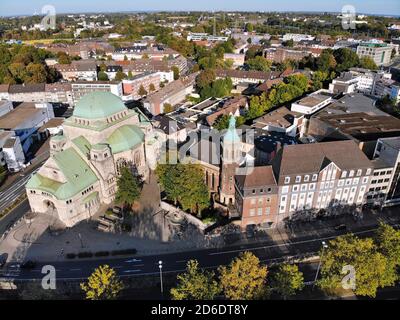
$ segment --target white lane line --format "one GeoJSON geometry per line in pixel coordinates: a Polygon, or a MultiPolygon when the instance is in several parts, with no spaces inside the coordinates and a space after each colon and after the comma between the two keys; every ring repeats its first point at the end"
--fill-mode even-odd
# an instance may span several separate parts
{"type": "Polygon", "coordinates": [[[70,271],[80,271],[82,269],[78,268],[74,268],[76,269],[70,269],[70,271]]]}
{"type": "Polygon", "coordinates": [[[126,273],[131,273],[138,272],[142,271],[139,269],[137,270],[127,270],[123,271],[126,273]]]}
{"type": "MultiPolygon", "coordinates": [[[[340,235],[336,235],[327,237],[306,240],[294,242],[286,242],[286,243],[263,246],[251,248],[251,247],[244,249],[239,249],[226,251],[211,253],[208,254],[210,255],[220,255],[224,254],[240,252],[247,251],[252,251],[256,250],[272,248],[275,247],[290,246],[298,244],[301,244],[315,242],[332,239],[336,238],[340,235]]],[[[363,231],[355,232],[352,233],[356,235],[359,234],[366,233],[377,230],[376,229],[375,227],[375,229],[371,229],[363,231]]]]}
{"type": "Polygon", "coordinates": [[[142,262],[142,260],[138,259],[131,259],[129,260],[124,261],[127,263],[139,262],[142,262]]]}

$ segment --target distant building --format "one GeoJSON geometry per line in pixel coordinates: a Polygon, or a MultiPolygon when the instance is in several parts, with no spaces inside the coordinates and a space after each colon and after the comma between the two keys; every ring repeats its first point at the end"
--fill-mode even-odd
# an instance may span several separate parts
{"type": "Polygon", "coordinates": [[[90,82],[86,81],[78,81],[71,83],[73,99],[75,104],[85,95],[89,93],[96,92],[109,92],[121,98],[123,95],[123,91],[122,82],[114,81],[94,81],[90,82]]]}
{"type": "Polygon", "coordinates": [[[284,41],[293,40],[294,42],[307,41],[311,41],[315,39],[315,37],[310,35],[304,34],[296,34],[288,33],[284,35],[283,34],[282,41],[284,41]]]}
{"type": "Polygon", "coordinates": [[[125,97],[129,97],[131,99],[139,99],[142,97],[139,93],[141,87],[143,87],[149,95],[150,94],[160,89],[161,78],[159,73],[153,72],[147,72],[142,74],[139,74],[130,79],[124,79],[122,82],[124,94],[125,97]],[[153,88],[154,86],[153,92],[151,89],[153,84],[153,88]]]}
{"type": "Polygon", "coordinates": [[[224,56],[224,61],[232,60],[233,64],[233,67],[238,67],[244,65],[245,61],[245,55],[243,54],[237,54],[229,53],[225,53],[224,56]]]}
{"type": "Polygon", "coordinates": [[[193,74],[188,77],[180,79],[167,84],[157,92],[152,94],[148,95],[144,102],[144,106],[151,114],[156,115],[160,114],[165,112],[164,108],[166,104],[173,106],[185,100],[187,95],[191,93],[193,90],[195,82],[196,74],[193,74]]]}

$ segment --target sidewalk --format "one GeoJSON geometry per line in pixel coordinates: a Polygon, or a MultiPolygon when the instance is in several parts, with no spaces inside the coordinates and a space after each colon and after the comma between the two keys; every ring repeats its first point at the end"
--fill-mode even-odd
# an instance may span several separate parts
{"type": "MultiPolygon", "coordinates": [[[[213,248],[228,248],[234,246],[257,244],[268,245],[289,243],[306,239],[336,236],[338,232],[334,230],[334,226],[345,223],[348,229],[342,233],[350,232],[354,230],[364,230],[376,228],[380,220],[393,223],[400,222],[399,208],[392,208],[380,214],[368,213],[364,215],[364,219],[360,221],[355,221],[350,217],[342,217],[332,220],[320,222],[308,222],[295,226],[292,233],[284,228],[271,229],[262,234],[258,234],[255,238],[247,239],[243,233],[241,239],[227,244],[221,236],[209,239],[195,230],[190,230],[184,239],[163,242],[161,235],[165,225],[161,225],[162,221],[154,221],[153,216],[154,208],[146,207],[139,213],[135,214],[135,220],[139,228],[130,234],[112,234],[96,231],[96,225],[94,221],[83,222],[74,227],[56,236],[52,235],[46,230],[49,222],[44,216],[38,217],[35,223],[35,227],[30,226],[24,221],[15,229],[9,235],[0,245],[0,253],[8,253],[10,259],[18,260],[22,258],[49,261],[67,259],[61,253],[77,253],[87,251],[93,252],[136,248],[140,256],[161,254],[213,248]]],[[[147,205],[151,203],[151,192],[144,192],[147,201],[147,205]]]]}

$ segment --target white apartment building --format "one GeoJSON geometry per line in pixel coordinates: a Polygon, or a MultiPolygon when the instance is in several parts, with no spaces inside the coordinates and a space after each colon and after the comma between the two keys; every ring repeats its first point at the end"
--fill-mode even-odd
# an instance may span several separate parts
{"type": "Polygon", "coordinates": [[[371,162],[359,148],[354,141],[346,141],[286,146],[282,150],[273,161],[274,170],[279,185],[278,214],[280,221],[297,213],[301,213],[305,210],[331,210],[344,207],[361,207],[365,202],[365,195],[368,189],[373,169],[371,162]]]}

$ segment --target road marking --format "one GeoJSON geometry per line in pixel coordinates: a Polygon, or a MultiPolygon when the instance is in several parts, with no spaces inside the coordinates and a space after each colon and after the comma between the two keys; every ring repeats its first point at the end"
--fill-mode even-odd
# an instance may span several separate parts
{"type": "Polygon", "coordinates": [[[126,263],[141,262],[143,261],[139,259],[131,259],[124,262],[126,262],[126,263]]]}
{"type": "Polygon", "coordinates": [[[184,263],[188,261],[189,260],[180,260],[176,261],[176,263],[184,263]]]}
{"type": "Polygon", "coordinates": [[[82,269],[78,268],[74,268],[76,269],[70,269],[70,271],[80,271],[82,269]]]}
{"type": "MultiPolygon", "coordinates": [[[[292,245],[308,243],[315,242],[332,239],[336,238],[340,235],[336,235],[327,237],[306,240],[294,242],[287,242],[280,244],[276,244],[272,245],[249,248],[232,250],[219,252],[209,253],[209,255],[219,255],[238,252],[249,251],[272,248],[275,247],[292,246],[292,245]]],[[[376,229],[371,229],[363,231],[355,232],[352,233],[356,235],[369,232],[374,231],[377,229],[375,228],[376,229]]]]}
{"type": "Polygon", "coordinates": [[[142,270],[126,270],[123,272],[128,273],[140,272],[142,270]]]}

